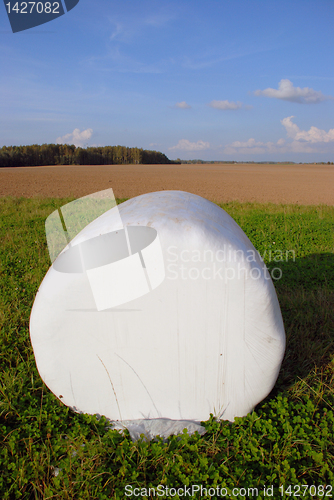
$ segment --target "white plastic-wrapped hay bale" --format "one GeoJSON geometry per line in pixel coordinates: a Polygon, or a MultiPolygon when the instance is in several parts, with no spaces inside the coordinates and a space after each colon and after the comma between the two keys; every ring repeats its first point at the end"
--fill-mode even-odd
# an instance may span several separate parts
{"type": "MultiPolygon", "coordinates": [[[[141,260],[149,285],[149,290],[120,299],[118,304],[108,308],[108,300],[99,308],[88,272],[65,272],[59,266],[61,255],[55,261],[42,282],[31,313],[30,332],[38,369],[45,383],[63,403],[85,413],[104,415],[112,420],[167,419],[200,421],[207,420],[211,413],[219,419],[233,420],[235,416],[244,416],[271,391],[277,378],[285,348],[285,335],[279,304],[270,276],[253,245],[232,218],[218,206],[198,196],[180,191],[164,191],[142,195],[129,200],[118,207],[123,225],[131,232],[134,227],[153,228],[158,236],[161,252],[161,261],[141,260]],[[150,286],[150,272],[158,269],[158,279],[150,286]]],[[[115,207],[96,219],[79,233],[71,242],[73,247],[120,229],[115,207]]],[[[99,294],[103,297],[121,286],[122,274],[116,274],[108,280],[107,292],[99,294]]],[[[138,280],[126,271],[122,255],[123,277],[129,288],[137,286],[138,280]]],[[[137,253],[142,260],[145,241],[137,253]]],[[[100,264],[99,275],[108,275],[100,264]]]]}

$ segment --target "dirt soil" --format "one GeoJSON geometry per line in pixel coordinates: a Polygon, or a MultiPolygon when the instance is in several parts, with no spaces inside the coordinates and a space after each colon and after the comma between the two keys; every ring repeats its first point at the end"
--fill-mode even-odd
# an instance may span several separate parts
{"type": "Polygon", "coordinates": [[[213,201],[224,202],[236,200],[241,201],[303,204],[307,205],[318,204],[334,205],[334,165],[276,165],[254,164],[204,164],[192,165],[121,165],[99,166],[57,166],[0,168],[0,196],[39,197],[79,197],[112,187],[116,198],[129,198],[145,193],[166,190],[180,190],[197,194],[213,201]]]}

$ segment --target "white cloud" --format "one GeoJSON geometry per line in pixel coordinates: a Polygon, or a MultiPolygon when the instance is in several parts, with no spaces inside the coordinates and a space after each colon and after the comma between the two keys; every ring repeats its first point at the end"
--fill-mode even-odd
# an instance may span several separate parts
{"type": "Polygon", "coordinates": [[[313,126],[307,131],[301,130],[292,120],[293,116],[282,119],[281,124],[285,127],[288,139],[293,140],[288,142],[282,138],[278,139],[276,143],[270,142],[264,143],[251,138],[246,141],[235,141],[225,146],[224,153],[230,155],[241,154],[245,154],[249,155],[253,154],[284,153],[321,153],[325,152],[323,146],[326,143],[334,143],[334,129],[331,129],[327,132],[318,128],[313,126]]]}
{"type": "Polygon", "coordinates": [[[242,103],[238,101],[236,102],[226,100],[222,101],[212,100],[209,104],[210,107],[221,110],[234,110],[239,109],[242,107],[242,103]]]}
{"type": "Polygon", "coordinates": [[[166,25],[174,18],[174,13],[162,12],[150,13],[146,16],[144,12],[142,15],[137,15],[132,18],[128,16],[121,16],[113,17],[110,21],[113,30],[109,38],[112,41],[127,43],[137,39],[143,35],[145,35],[150,27],[155,28],[160,28],[166,25]]]}
{"type": "Polygon", "coordinates": [[[287,79],[283,79],[279,82],[278,89],[268,88],[264,90],[257,90],[253,93],[257,96],[263,95],[267,97],[280,99],[292,102],[307,104],[319,103],[319,102],[327,100],[334,99],[334,97],[330,96],[325,96],[321,91],[317,91],[311,88],[306,87],[302,88],[298,87],[294,87],[292,82],[287,79]]]}
{"type": "Polygon", "coordinates": [[[294,141],[290,143],[286,143],[285,139],[280,139],[275,143],[269,141],[265,143],[261,142],[257,142],[253,137],[247,141],[244,142],[236,141],[231,144],[225,146],[224,153],[229,155],[242,154],[246,155],[259,154],[290,153],[288,152],[303,153],[310,153],[317,152],[316,150],[310,147],[307,143],[303,142],[294,141]]]}
{"type": "Polygon", "coordinates": [[[245,142],[235,141],[230,145],[233,147],[241,147],[250,148],[256,146],[261,146],[264,144],[261,142],[256,142],[255,139],[251,138],[247,141],[245,142]]]}
{"type": "Polygon", "coordinates": [[[110,35],[110,40],[113,40],[118,37],[124,33],[124,28],[122,24],[120,23],[115,23],[115,28],[114,32],[110,35]]]}
{"type": "Polygon", "coordinates": [[[177,103],[174,105],[174,108],[183,109],[191,109],[191,106],[189,105],[184,101],[177,103]]]}
{"type": "Polygon", "coordinates": [[[325,152],[318,149],[310,147],[308,143],[304,142],[293,141],[293,142],[286,145],[286,147],[282,148],[280,151],[284,153],[286,152],[301,153],[320,153],[325,152]]]}
{"type": "Polygon", "coordinates": [[[256,142],[254,138],[251,138],[244,142],[239,141],[235,141],[229,145],[225,146],[224,153],[227,154],[237,154],[235,153],[244,154],[261,154],[266,152],[265,145],[263,142],[256,142]]]}
{"type": "Polygon", "coordinates": [[[186,139],[181,139],[183,140],[179,140],[178,144],[175,146],[169,148],[169,150],[173,150],[194,151],[200,151],[205,150],[210,148],[210,144],[209,142],[205,142],[200,140],[196,142],[190,142],[190,141],[186,139]]]}
{"type": "Polygon", "coordinates": [[[301,141],[311,143],[323,143],[334,142],[334,129],[330,129],[327,133],[326,131],[313,126],[307,131],[300,130],[298,126],[291,121],[294,116],[290,116],[280,121],[285,128],[288,136],[296,141],[301,141]]]}
{"type": "Polygon", "coordinates": [[[77,147],[82,146],[91,138],[93,131],[91,128],[87,129],[81,132],[77,127],[73,132],[57,138],[57,143],[60,144],[73,144],[77,147]]]}
{"type": "Polygon", "coordinates": [[[154,14],[150,14],[144,21],[145,24],[151,26],[156,27],[158,28],[166,25],[170,21],[174,19],[175,15],[174,13],[170,13],[166,11],[167,12],[162,12],[154,14]]]}

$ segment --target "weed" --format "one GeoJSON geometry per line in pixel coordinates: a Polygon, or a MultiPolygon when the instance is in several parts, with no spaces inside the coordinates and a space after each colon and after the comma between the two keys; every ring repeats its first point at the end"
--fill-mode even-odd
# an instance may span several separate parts
{"type": "MultiPolygon", "coordinates": [[[[0,385],[0,495],[2,499],[92,499],[96,500],[125,499],[125,485],[135,488],[179,487],[195,484],[226,489],[230,498],[247,498],[232,494],[233,487],[260,489],[256,498],[264,498],[263,485],[274,485],[275,498],[281,498],[278,485],[333,485],[334,443],[334,277],[333,234],[334,208],[325,206],[314,207],[229,203],[221,205],[239,224],[262,256],[269,268],[278,267],[282,270],[282,279],[275,281],[288,340],[286,354],[277,383],[271,394],[244,418],[236,418],[233,424],[225,421],[217,422],[212,418],[203,423],[207,431],[204,436],[183,434],[163,440],[132,442],[127,431],[123,434],[108,429],[106,418],[74,413],[66,407],[45,387],[38,374],[29,338],[29,316],[38,287],[50,265],[46,245],[44,227],[46,217],[53,211],[71,200],[46,199],[1,198],[0,203],[0,326],[1,330],[0,385]],[[275,248],[286,251],[295,250],[287,259],[273,261],[269,252],[275,248]]],[[[316,498],[308,491],[303,498],[316,498]]],[[[141,498],[155,498],[152,492],[141,498]]]]}

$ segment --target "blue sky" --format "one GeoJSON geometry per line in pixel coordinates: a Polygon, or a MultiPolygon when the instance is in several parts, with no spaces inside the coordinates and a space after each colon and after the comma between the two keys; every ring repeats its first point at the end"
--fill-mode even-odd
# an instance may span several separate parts
{"type": "Polygon", "coordinates": [[[4,5],[0,19],[0,146],[65,142],[82,146],[105,145],[122,145],[162,151],[170,158],[251,161],[334,161],[334,2],[330,0],[121,0],[81,0],[74,9],[54,21],[32,29],[12,34],[4,5]]]}

